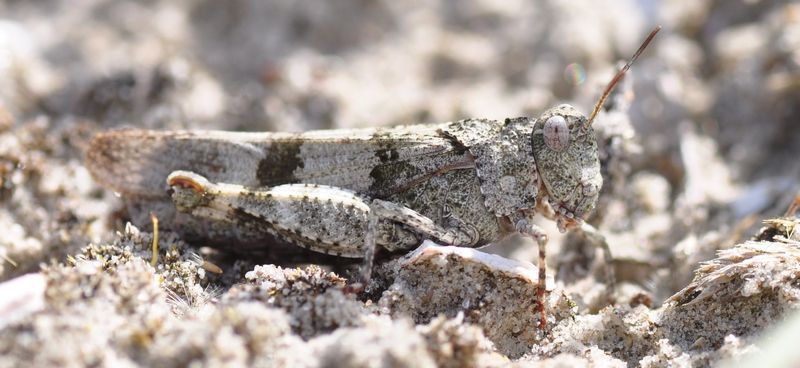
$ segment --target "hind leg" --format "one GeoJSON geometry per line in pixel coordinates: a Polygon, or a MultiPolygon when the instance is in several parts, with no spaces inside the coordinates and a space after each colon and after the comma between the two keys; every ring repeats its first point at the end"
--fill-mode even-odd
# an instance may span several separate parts
{"type": "Polygon", "coordinates": [[[403,205],[377,199],[372,200],[349,190],[335,187],[310,184],[289,184],[266,188],[248,188],[243,186],[210,182],[202,176],[191,172],[177,171],[168,176],[167,183],[171,188],[173,202],[179,211],[202,217],[224,220],[250,227],[258,227],[287,241],[315,251],[342,257],[355,258],[365,258],[365,274],[369,274],[376,249],[380,247],[392,251],[411,249],[426,239],[449,245],[472,245],[477,239],[458,229],[442,227],[429,218],[403,205]]]}

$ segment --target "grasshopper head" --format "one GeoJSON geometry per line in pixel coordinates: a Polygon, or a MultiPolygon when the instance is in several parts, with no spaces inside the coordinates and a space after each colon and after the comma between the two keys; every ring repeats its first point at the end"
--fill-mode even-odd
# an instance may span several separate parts
{"type": "Polygon", "coordinates": [[[544,112],[535,122],[532,138],[532,144],[538,172],[550,204],[556,212],[559,229],[563,231],[577,225],[594,209],[602,183],[597,145],[593,129],[585,116],[569,105],[560,105],[544,112]]]}
{"type": "Polygon", "coordinates": [[[597,144],[591,124],[611,92],[662,27],[657,26],[651,32],[633,56],[608,84],[594,108],[588,119],[570,105],[560,105],[545,112],[536,121],[533,130],[532,141],[533,151],[538,171],[550,204],[556,212],[559,229],[563,232],[567,229],[578,225],[595,208],[602,182],[597,144]]]}

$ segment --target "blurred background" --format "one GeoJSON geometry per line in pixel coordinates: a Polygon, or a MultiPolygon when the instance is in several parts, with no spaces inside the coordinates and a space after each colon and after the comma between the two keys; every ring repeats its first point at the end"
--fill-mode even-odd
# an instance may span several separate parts
{"type": "MultiPolygon", "coordinates": [[[[608,237],[616,258],[614,265],[623,286],[629,283],[632,295],[645,295],[657,304],[687,283],[698,263],[752,235],[762,219],[783,213],[798,190],[800,142],[800,3],[784,1],[598,1],[448,0],[424,1],[346,0],[313,2],[285,0],[173,1],[8,1],[0,2],[0,229],[0,280],[33,270],[52,257],[59,259],[90,242],[112,237],[115,222],[126,220],[118,200],[93,182],[82,162],[87,142],[95,132],[122,127],[162,129],[198,128],[255,131],[283,131],[441,122],[470,117],[500,118],[538,114],[547,108],[566,101],[588,114],[606,83],[656,24],[664,28],[636,64],[595,125],[603,152],[604,198],[592,220],[608,237]]],[[[551,265],[574,292],[584,295],[583,306],[600,306],[601,282],[581,283],[599,271],[597,252],[576,238],[554,238],[551,265]]],[[[535,247],[496,250],[513,258],[535,261],[535,247]]]]}

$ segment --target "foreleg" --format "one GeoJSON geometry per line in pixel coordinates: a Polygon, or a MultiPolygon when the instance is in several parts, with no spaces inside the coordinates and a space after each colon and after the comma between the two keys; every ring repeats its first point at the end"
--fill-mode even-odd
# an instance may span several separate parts
{"type": "Polygon", "coordinates": [[[537,301],[540,306],[540,326],[542,329],[546,328],[546,246],[548,239],[547,234],[540,227],[536,225],[529,219],[522,219],[517,222],[515,226],[517,231],[522,234],[533,238],[537,243],[539,251],[538,268],[538,286],[536,295],[537,301]]]}
{"type": "MultiPolygon", "coordinates": [[[[590,243],[596,247],[602,249],[603,253],[603,267],[609,291],[609,295],[615,295],[616,285],[616,280],[613,267],[613,256],[608,243],[606,239],[598,229],[582,220],[571,220],[572,225],[571,228],[577,230],[580,235],[590,243]]],[[[550,206],[546,204],[548,201],[540,201],[536,212],[555,222],[559,221],[556,214],[550,206]]]]}

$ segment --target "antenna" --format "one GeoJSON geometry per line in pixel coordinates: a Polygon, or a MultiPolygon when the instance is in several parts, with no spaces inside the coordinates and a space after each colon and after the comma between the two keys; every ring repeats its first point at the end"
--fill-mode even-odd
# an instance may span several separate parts
{"type": "Polygon", "coordinates": [[[598,101],[594,107],[589,117],[587,125],[591,125],[594,119],[616,85],[624,78],[625,74],[640,55],[660,30],[662,26],[656,26],[651,32],[633,56],[626,64],[614,77],[609,83],[598,101]]]}

